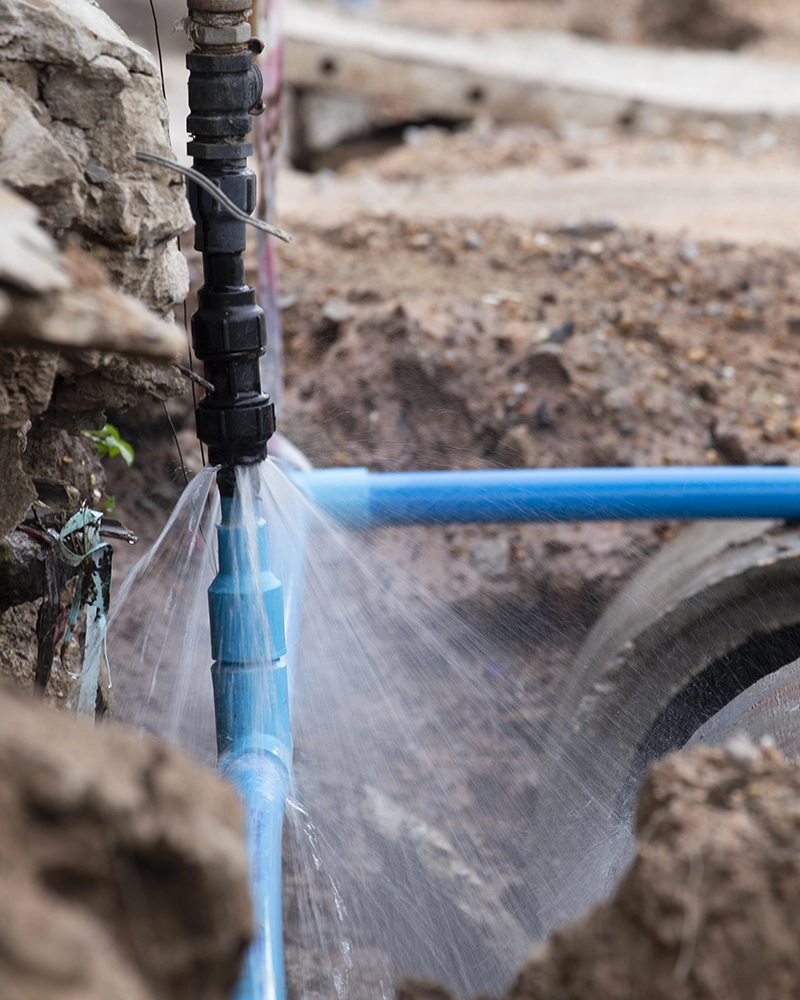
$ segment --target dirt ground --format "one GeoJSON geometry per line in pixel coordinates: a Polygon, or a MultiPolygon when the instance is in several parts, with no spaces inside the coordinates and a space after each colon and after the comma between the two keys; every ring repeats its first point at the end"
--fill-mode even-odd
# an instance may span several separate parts
{"type": "Polygon", "coordinates": [[[286,169],[280,178],[280,207],[287,220],[341,225],[359,212],[395,214],[418,223],[451,218],[474,219],[502,216],[540,228],[557,228],[569,223],[606,220],[627,228],[737,243],[794,246],[800,222],[800,184],[798,180],[798,137],[792,127],[765,123],[759,130],[742,132],[712,121],[668,139],[626,133],[620,129],[583,129],[565,125],[560,134],[534,128],[477,126],[454,134],[434,127],[408,129],[403,143],[375,158],[356,157],[344,163],[339,171],[308,175],[286,169]]]}
{"type": "MultiPolygon", "coordinates": [[[[681,0],[619,0],[606,0],[601,4],[593,0],[440,0],[435,5],[422,0],[376,0],[366,5],[367,14],[392,22],[438,30],[480,33],[488,31],[549,30],[568,31],[616,42],[695,45],[701,47],[742,47],[748,53],[771,58],[795,58],[800,50],[800,12],[792,0],[716,0],[691,3],[688,16],[681,0]],[[676,37],[655,27],[647,28],[648,19],[642,16],[642,7],[654,9],[659,15],[655,23],[674,20],[686,26],[676,37]],[[754,32],[730,32],[730,22],[743,22],[755,27],[754,32]]],[[[134,37],[150,45],[152,36],[152,17],[147,0],[100,0],[100,4],[134,37]]],[[[184,0],[155,0],[164,44],[169,47],[173,41],[172,26],[185,12],[184,0]]]]}
{"type": "MultiPolygon", "coordinates": [[[[795,865],[796,821],[790,812],[798,781],[797,765],[787,766],[775,749],[761,749],[740,739],[723,749],[700,748],[658,762],[644,783],[637,820],[640,842],[635,859],[613,898],[533,951],[508,995],[509,1000],[697,1000],[709,997],[785,999],[797,995],[799,973],[795,941],[800,897],[795,865]]],[[[400,987],[400,1000],[448,1000],[446,992],[427,983],[409,982],[400,987]]]]}

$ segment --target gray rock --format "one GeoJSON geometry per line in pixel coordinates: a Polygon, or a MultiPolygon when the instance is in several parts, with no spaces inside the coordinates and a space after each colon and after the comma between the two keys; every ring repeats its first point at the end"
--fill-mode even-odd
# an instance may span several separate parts
{"type": "Polygon", "coordinates": [[[528,426],[524,424],[517,424],[505,432],[498,445],[497,452],[497,459],[500,465],[511,468],[529,468],[537,465],[538,451],[534,437],[528,426]]]}
{"type": "Polygon", "coordinates": [[[510,568],[511,550],[510,542],[505,538],[499,536],[485,539],[474,546],[470,555],[470,560],[472,564],[480,574],[490,580],[496,580],[506,576],[510,568]]]}
{"type": "Polygon", "coordinates": [[[171,156],[156,64],[149,53],[129,40],[107,15],[87,0],[50,0],[45,4],[0,0],[0,178],[40,207],[43,224],[57,236],[73,229],[80,246],[102,260],[115,283],[167,317],[188,292],[187,266],[176,256],[173,238],[192,227],[182,179],[164,169],[147,166],[134,159],[138,149],[171,156]]]}

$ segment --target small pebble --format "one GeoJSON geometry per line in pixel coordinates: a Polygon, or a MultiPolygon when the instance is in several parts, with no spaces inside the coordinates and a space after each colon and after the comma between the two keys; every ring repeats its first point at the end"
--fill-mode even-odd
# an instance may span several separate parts
{"type": "Polygon", "coordinates": [[[725,744],[725,748],[730,758],[735,762],[742,765],[757,764],[761,758],[761,754],[758,748],[747,735],[741,734],[733,737],[725,744]]]}
{"type": "Polygon", "coordinates": [[[700,252],[699,247],[694,243],[685,243],[680,249],[679,254],[681,261],[687,264],[694,263],[699,258],[700,252]]]}

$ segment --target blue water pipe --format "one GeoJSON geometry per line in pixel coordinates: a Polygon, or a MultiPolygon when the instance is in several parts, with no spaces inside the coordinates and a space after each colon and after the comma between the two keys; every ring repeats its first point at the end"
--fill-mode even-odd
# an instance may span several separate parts
{"type": "Polygon", "coordinates": [[[668,467],[664,468],[610,468],[371,473],[362,468],[331,469],[292,473],[292,480],[315,505],[346,527],[358,529],[393,525],[474,523],[751,518],[800,519],[800,467],[668,467]]]}
{"type": "Polygon", "coordinates": [[[292,750],[282,586],[270,570],[266,523],[260,518],[249,530],[242,522],[239,500],[222,497],[222,521],[218,526],[219,572],[208,591],[214,665],[212,669],[220,772],[235,785],[243,799],[250,861],[250,879],[255,921],[255,939],[248,952],[243,973],[235,994],[236,1000],[283,1000],[286,994],[284,962],[281,887],[281,851],[284,805],[290,783],[292,750]]]}

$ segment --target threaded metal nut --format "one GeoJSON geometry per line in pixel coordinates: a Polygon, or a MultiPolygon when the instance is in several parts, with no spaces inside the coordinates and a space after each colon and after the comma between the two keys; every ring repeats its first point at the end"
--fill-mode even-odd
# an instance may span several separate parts
{"type": "Polygon", "coordinates": [[[192,22],[189,32],[191,40],[198,46],[222,47],[226,46],[245,45],[251,37],[251,31],[249,22],[245,21],[236,25],[222,26],[210,26],[192,22]]]}
{"type": "Polygon", "coordinates": [[[229,13],[245,11],[249,11],[252,7],[253,0],[188,0],[188,9],[191,11],[199,11],[217,13],[229,13]]]}

